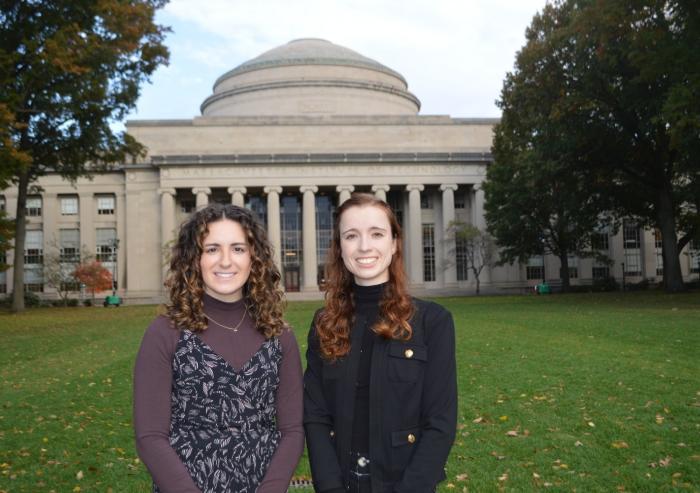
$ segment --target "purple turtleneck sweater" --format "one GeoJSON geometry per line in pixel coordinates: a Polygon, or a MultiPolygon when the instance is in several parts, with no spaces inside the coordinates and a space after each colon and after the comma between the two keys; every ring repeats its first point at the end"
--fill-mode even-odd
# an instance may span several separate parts
{"type": "MultiPolygon", "coordinates": [[[[172,361],[181,332],[173,328],[168,318],[161,316],[154,320],[145,333],[136,361],[134,373],[134,423],[137,451],[162,493],[200,493],[190,475],[169,442],[171,411],[172,361]]],[[[302,423],[303,409],[302,399],[303,389],[302,372],[298,345],[291,330],[285,330],[279,337],[284,355],[279,370],[280,381],[276,401],[276,425],[281,434],[281,440],[256,493],[282,493],[286,491],[303,449],[304,435],[302,423]]],[[[240,368],[258,351],[265,340],[263,335],[256,329],[250,316],[246,316],[237,332],[223,328],[210,321],[206,331],[197,333],[198,337],[236,369],[240,368]]],[[[245,307],[243,301],[228,303],[204,295],[204,311],[215,320],[230,327],[236,326],[243,316],[245,307]]]]}

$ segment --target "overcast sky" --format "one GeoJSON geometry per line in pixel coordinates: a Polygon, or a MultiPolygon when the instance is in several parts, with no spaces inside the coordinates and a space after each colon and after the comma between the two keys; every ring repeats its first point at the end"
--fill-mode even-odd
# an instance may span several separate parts
{"type": "Polygon", "coordinates": [[[170,66],[158,69],[151,83],[144,86],[135,112],[127,119],[156,119],[189,118],[200,115],[200,104],[211,92],[214,81],[226,71],[268,50],[294,39],[311,37],[322,38],[356,51],[401,73],[408,82],[409,89],[422,103],[420,115],[446,114],[456,117],[497,117],[501,113],[494,103],[500,92],[505,74],[512,70],[516,53],[524,44],[524,33],[534,14],[544,7],[546,0],[210,0],[172,0],[157,16],[158,22],[173,28],[165,41],[171,52],[170,66]]]}

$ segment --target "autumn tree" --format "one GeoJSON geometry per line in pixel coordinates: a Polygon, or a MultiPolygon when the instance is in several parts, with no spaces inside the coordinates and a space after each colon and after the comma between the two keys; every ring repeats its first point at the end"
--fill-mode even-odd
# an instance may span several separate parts
{"type": "Polygon", "coordinates": [[[82,248],[62,248],[55,239],[48,243],[48,248],[43,257],[43,275],[46,284],[54,289],[65,306],[70,298],[70,293],[79,290],[80,281],[75,277],[76,269],[81,263],[85,263],[91,261],[94,257],[84,245],[82,248]]]}
{"type": "MultiPolygon", "coordinates": [[[[567,155],[576,158],[563,165],[562,176],[595,175],[586,187],[599,197],[608,197],[613,201],[609,208],[619,217],[633,217],[643,226],[656,227],[662,233],[665,289],[678,292],[684,288],[680,265],[680,253],[700,228],[700,3],[688,0],[638,0],[630,2],[559,0],[547,5],[528,29],[527,43],[519,55],[516,71],[507,80],[503,90],[525,91],[530,101],[541,100],[549,110],[552,137],[565,139],[567,155]],[[558,82],[550,83],[549,70],[558,74],[558,82]]],[[[537,142],[542,130],[527,119],[529,107],[514,103],[508,110],[513,120],[522,122],[521,135],[531,134],[537,142]],[[521,119],[517,113],[522,111],[525,117],[521,119]]],[[[575,193],[576,189],[563,182],[565,189],[575,193]]]]}
{"type": "Polygon", "coordinates": [[[575,120],[582,123],[575,128],[581,151],[586,156],[582,165],[599,169],[606,178],[606,192],[615,198],[617,213],[637,218],[640,224],[657,228],[662,233],[664,286],[669,293],[684,290],[679,254],[700,229],[700,3],[687,0],[648,0],[631,2],[585,2],[575,20],[563,28],[575,45],[571,62],[575,64],[578,82],[572,94],[569,110],[575,120]]]}
{"type": "Polygon", "coordinates": [[[86,287],[91,292],[93,303],[95,298],[95,292],[105,291],[112,288],[112,273],[107,269],[98,261],[84,262],[78,265],[73,273],[73,277],[86,286],[86,287]]]}
{"type": "Polygon", "coordinates": [[[155,13],[167,0],[102,0],[94,2],[77,2],[69,0],[38,2],[16,0],[3,2],[0,12],[0,123],[0,189],[13,184],[19,188],[15,220],[14,290],[13,310],[23,310],[23,256],[26,226],[25,211],[28,188],[40,177],[48,173],[57,173],[69,180],[101,171],[113,164],[123,162],[128,155],[140,152],[141,147],[125,133],[114,131],[109,124],[123,119],[136,104],[140,87],[160,65],[167,63],[169,53],[163,42],[167,29],[153,22],[155,13]]]}
{"type": "Polygon", "coordinates": [[[500,263],[525,262],[533,255],[551,254],[559,258],[562,289],[567,290],[569,286],[568,256],[589,256],[592,233],[605,222],[609,199],[600,188],[598,174],[583,165],[578,143],[572,136],[567,121],[562,120],[563,96],[577,82],[571,78],[566,61],[572,48],[558,34],[561,25],[569,23],[572,9],[547,5],[541,14],[536,15],[526,33],[527,45],[518,53],[514,72],[507,74],[498,104],[503,111],[501,121],[495,126],[493,148],[494,162],[487,168],[487,178],[483,186],[486,196],[485,213],[488,229],[495,236],[499,248],[500,263]]]}
{"type": "Polygon", "coordinates": [[[494,240],[487,232],[481,230],[475,226],[459,220],[450,221],[447,231],[449,237],[454,238],[456,244],[462,244],[466,258],[467,268],[473,273],[476,284],[476,294],[480,295],[480,275],[484,268],[490,268],[494,266],[496,262],[496,249],[494,240]]]}

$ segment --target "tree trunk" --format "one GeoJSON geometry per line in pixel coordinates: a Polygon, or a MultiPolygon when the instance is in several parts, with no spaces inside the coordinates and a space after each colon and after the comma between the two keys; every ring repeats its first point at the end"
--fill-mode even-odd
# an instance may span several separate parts
{"type": "Polygon", "coordinates": [[[562,292],[568,292],[570,287],[569,271],[568,260],[568,252],[564,251],[559,253],[560,265],[560,277],[562,284],[562,292]]]}
{"type": "Polygon", "coordinates": [[[662,236],[663,274],[664,289],[669,293],[680,292],[685,290],[680,263],[674,211],[670,193],[666,187],[659,192],[658,213],[658,226],[662,236]]]}
{"type": "Polygon", "coordinates": [[[15,239],[14,243],[13,276],[13,295],[12,312],[18,312],[24,311],[25,307],[24,300],[24,258],[26,227],[26,202],[29,182],[28,171],[19,175],[17,207],[15,221],[15,239]]]}

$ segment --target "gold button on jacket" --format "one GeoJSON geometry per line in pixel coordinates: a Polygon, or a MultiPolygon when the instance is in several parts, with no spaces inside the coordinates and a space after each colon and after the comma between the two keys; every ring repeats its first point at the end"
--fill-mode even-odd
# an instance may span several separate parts
{"type": "Polygon", "coordinates": [[[409,434],[407,437],[408,442],[412,444],[413,443],[416,441],[416,438],[414,434],[409,434]]]}
{"type": "Polygon", "coordinates": [[[414,354],[413,350],[411,349],[406,349],[404,353],[405,357],[408,358],[412,358],[414,354]]]}

